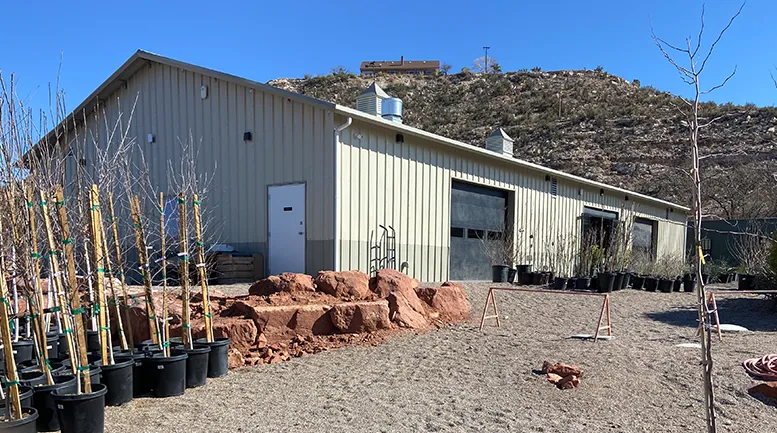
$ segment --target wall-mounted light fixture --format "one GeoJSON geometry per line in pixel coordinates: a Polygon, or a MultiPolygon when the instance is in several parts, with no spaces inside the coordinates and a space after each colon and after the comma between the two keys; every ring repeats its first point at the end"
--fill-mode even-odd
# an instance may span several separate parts
{"type": "Polygon", "coordinates": [[[150,132],[147,136],[147,142],[150,143],[154,143],[155,141],[155,136],[151,133],[150,132]]]}
{"type": "Polygon", "coordinates": [[[604,189],[600,189],[600,196],[603,196],[604,194],[604,189]]]}
{"type": "Polygon", "coordinates": [[[252,134],[249,130],[249,132],[244,132],[243,139],[243,141],[252,141],[252,134]]]}

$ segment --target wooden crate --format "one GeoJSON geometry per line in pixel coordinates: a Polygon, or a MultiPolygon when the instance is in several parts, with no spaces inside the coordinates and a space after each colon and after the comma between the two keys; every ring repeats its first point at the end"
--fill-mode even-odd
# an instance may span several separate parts
{"type": "Polygon", "coordinates": [[[228,253],[221,253],[214,258],[215,270],[217,284],[228,284],[252,282],[264,278],[264,267],[263,256],[260,254],[255,254],[251,256],[241,256],[228,253]]]}

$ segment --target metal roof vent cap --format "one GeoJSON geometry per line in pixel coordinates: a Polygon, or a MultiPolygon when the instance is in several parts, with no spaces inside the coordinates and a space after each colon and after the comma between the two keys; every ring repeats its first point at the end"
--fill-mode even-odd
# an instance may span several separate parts
{"type": "Polygon", "coordinates": [[[513,157],[513,146],[514,140],[501,128],[496,128],[486,139],[485,147],[487,150],[507,156],[513,157]]]}
{"type": "Polygon", "coordinates": [[[382,101],[390,96],[374,82],[369,87],[356,98],[356,109],[363,112],[373,115],[378,116],[382,115],[382,101]]]}
{"type": "Polygon", "coordinates": [[[402,123],[402,117],[403,103],[401,99],[397,98],[390,97],[382,100],[382,106],[381,110],[383,119],[395,122],[402,123]]]}

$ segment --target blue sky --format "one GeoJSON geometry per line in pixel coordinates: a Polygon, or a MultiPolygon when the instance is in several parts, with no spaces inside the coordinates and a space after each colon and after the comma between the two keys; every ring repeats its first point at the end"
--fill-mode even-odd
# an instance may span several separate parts
{"type": "MultiPolygon", "coordinates": [[[[649,37],[651,23],[660,36],[677,43],[697,32],[701,2],[693,0],[637,0],[477,1],[460,5],[455,1],[323,1],[297,0],[293,2],[239,1],[33,1],[12,0],[2,6],[5,19],[0,29],[0,68],[6,77],[11,71],[17,74],[19,94],[33,107],[46,108],[48,82],[55,82],[62,53],[61,87],[65,89],[68,108],[74,108],[138,48],[260,81],[281,77],[301,77],[305,74],[325,74],[338,64],[356,72],[361,60],[406,58],[439,59],[457,71],[482,55],[482,46],[491,45],[490,55],[497,59],[505,71],[538,66],[545,70],[605,67],[608,72],[665,90],[687,95],[690,89],[681,82],[672,67],[665,62],[649,37]]],[[[714,101],[774,105],[777,93],[769,76],[769,68],[777,64],[777,2],[770,0],[750,0],[739,18],[717,48],[704,79],[713,86],[737,65],[737,75],[728,85],[710,96],[714,101]]],[[[708,43],[738,7],[739,1],[712,0],[707,2],[708,43]]]]}

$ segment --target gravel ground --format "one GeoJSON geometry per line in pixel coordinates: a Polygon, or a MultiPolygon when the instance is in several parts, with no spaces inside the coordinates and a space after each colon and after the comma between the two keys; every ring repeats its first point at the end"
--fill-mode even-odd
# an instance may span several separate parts
{"type": "MultiPolygon", "coordinates": [[[[704,430],[703,399],[698,363],[698,349],[678,348],[676,344],[695,341],[695,296],[683,293],[667,294],[626,291],[613,293],[611,303],[615,339],[596,343],[568,338],[575,333],[592,333],[600,306],[599,298],[499,292],[498,297],[502,327],[488,326],[481,333],[477,326],[489,283],[467,283],[466,287],[473,305],[473,320],[465,324],[416,335],[407,333],[376,347],[348,347],[282,363],[232,371],[226,378],[209,380],[207,387],[189,390],[181,397],[165,399],[137,399],[121,408],[106,408],[106,432],[178,432],[190,429],[209,432],[267,432],[271,431],[338,432],[501,431],[540,432],[677,432],[704,430]],[[531,371],[540,368],[544,360],[574,363],[586,370],[579,388],[562,392],[531,371]]],[[[757,383],[746,375],[740,366],[741,360],[774,351],[777,317],[770,303],[757,297],[730,297],[719,301],[722,322],[746,326],[754,332],[724,336],[723,342],[713,342],[719,432],[777,432],[777,408],[749,396],[745,390],[757,383]]]]}

